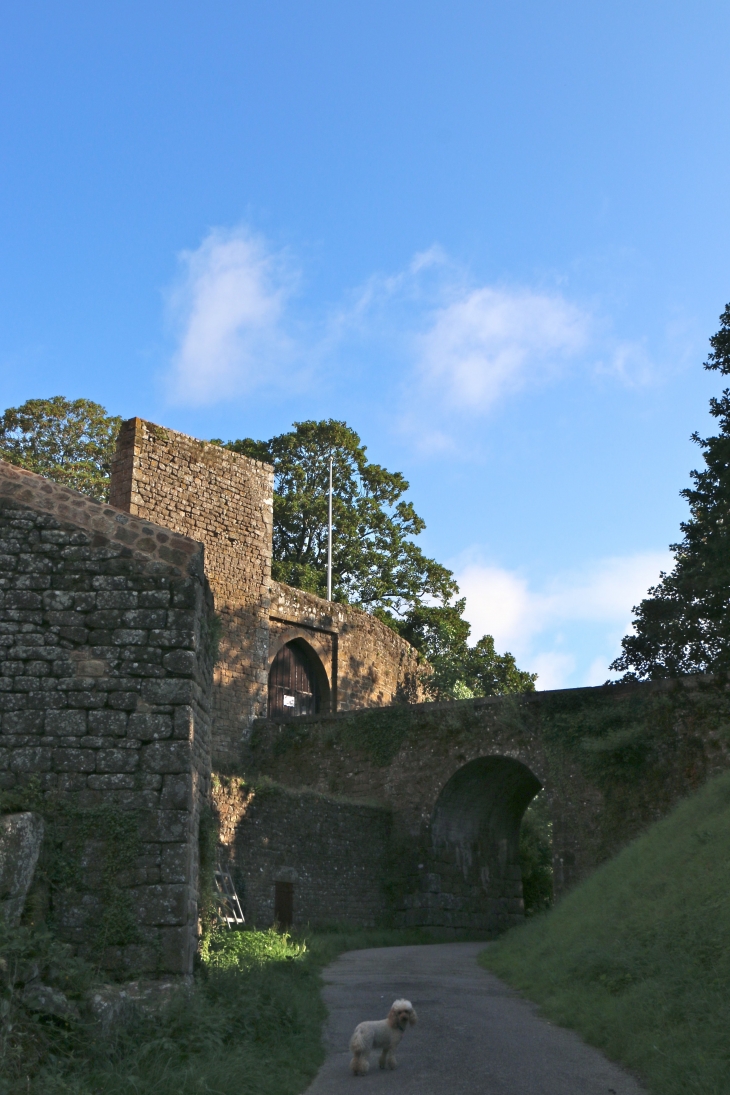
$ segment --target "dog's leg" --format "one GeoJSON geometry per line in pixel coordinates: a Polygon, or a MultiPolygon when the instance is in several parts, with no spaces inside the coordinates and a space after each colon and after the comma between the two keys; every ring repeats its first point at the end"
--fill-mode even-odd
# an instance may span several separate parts
{"type": "Polygon", "coordinates": [[[391,1049],[385,1056],[385,1064],[381,1063],[381,1067],[384,1067],[390,1069],[395,1069],[397,1065],[397,1061],[395,1056],[394,1049],[391,1049]]]}
{"type": "Polygon", "coordinates": [[[368,1074],[369,1066],[369,1062],[366,1054],[359,1050],[355,1049],[353,1057],[350,1063],[350,1067],[352,1072],[355,1076],[368,1074]]]}
{"type": "Polygon", "coordinates": [[[386,1069],[386,1064],[388,1052],[388,1048],[386,1046],[380,1055],[379,1064],[380,1069],[386,1069]]]}

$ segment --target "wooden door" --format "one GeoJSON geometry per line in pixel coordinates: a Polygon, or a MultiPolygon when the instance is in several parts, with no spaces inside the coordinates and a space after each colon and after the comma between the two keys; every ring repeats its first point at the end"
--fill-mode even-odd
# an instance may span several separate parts
{"type": "Polygon", "coordinates": [[[314,660],[315,655],[309,655],[305,647],[295,642],[284,646],[277,654],[272,664],[269,675],[269,716],[278,718],[317,714],[320,709],[320,696],[317,681],[317,669],[314,660]]]}
{"type": "Polygon", "coordinates": [[[291,926],[293,922],[293,882],[275,882],[275,888],[274,917],[277,924],[281,927],[285,928],[291,926]]]}

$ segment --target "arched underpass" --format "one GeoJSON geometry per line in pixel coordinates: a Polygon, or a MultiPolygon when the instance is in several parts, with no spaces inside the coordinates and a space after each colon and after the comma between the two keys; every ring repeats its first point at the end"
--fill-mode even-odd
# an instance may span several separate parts
{"type": "Polygon", "coordinates": [[[471,760],[453,774],[442,789],[434,808],[430,828],[430,848],[427,854],[428,868],[422,876],[421,892],[406,898],[407,920],[413,923],[500,931],[521,920],[524,914],[519,856],[519,836],[522,817],[529,804],[542,787],[542,783],[526,765],[507,756],[487,756],[471,760]]]}

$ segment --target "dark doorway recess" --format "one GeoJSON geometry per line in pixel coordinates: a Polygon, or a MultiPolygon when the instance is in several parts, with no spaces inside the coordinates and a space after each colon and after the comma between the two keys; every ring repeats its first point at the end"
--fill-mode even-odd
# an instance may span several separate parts
{"type": "Polygon", "coordinates": [[[283,718],[317,714],[328,707],[328,687],[326,675],[321,662],[312,648],[304,640],[296,639],[282,647],[273,660],[269,674],[269,690],[268,709],[270,717],[283,718]]]}
{"type": "Polygon", "coordinates": [[[293,922],[293,882],[277,881],[275,885],[274,919],[277,924],[281,927],[290,927],[293,922]]]}

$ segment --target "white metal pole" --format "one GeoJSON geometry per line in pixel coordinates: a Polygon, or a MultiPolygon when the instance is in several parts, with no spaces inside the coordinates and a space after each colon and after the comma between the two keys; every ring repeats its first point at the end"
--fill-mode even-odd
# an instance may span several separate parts
{"type": "Polygon", "coordinates": [[[330,453],[329,464],[329,486],[328,509],[328,540],[327,563],[327,597],[328,601],[332,601],[332,512],[333,490],[333,457],[330,453]]]}

